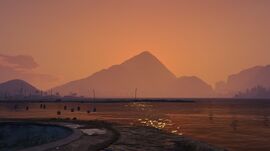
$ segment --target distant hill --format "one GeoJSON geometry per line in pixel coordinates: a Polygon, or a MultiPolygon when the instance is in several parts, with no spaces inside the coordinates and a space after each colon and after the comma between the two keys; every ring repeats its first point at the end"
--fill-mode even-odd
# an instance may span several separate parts
{"type": "Polygon", "coordinates": [[[16,79],[17,80],[11,80],[0,84],[0,94],[2,97],[6,95],[11,96],[21,95],[25,95],[26,97],[26,95],[35,94],[38,90],[38,89],[26,82],[25,81],[16,79]]]}
{"type": "Polygon", "coordinates": [[[232,96],[238,93],[239,92],[244,92],[248,89],[255,88],[253,87],[261,86],[268,89],[269,87],[270,89],[270,65],[266,65],[268,66],[258,66],[247,69],[235,74],[229,76],[227,82],[221,82],[215,86],[218,93],[219,92],[225,94],[229,96],[232,96]]]}
{"type": "Polygon", "coordinates": [[[129,59],[121,64],[113,66],[107,69],[97,72],[90,76],[86,78],[70,82],[66,84],[60,86],[53,89],[54,92],[60,92],[61,95],[66,95],[75,92],[79,95],[89,96],[89,90],[95,89],[97,97],[118,97],[122,98],[125,97],[127,98],[134,97],[135,89],[138,88],[138,97],[200,97],[209,96],[212,92],[212,88],[207,84],[198,78],[194,77],[186,77],[178,78],[171,72],[154,56],[149,52],[145,51],[136,56],[129,59]]]}

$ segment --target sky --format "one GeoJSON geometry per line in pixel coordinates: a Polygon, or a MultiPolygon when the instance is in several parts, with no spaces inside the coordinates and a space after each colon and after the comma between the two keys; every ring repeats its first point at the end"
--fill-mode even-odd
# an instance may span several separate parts
{"type": "Polygon", "coordinates": [[[177,76],[187,76],[194,75],[201,78],[213,86],[217,81],[226,80],[227,76],[253,66],[270,64],[270,0],[264,0],[137,0],[52,0],[0,0],[0,69],[7,70],[15,74],[20,74],[25,77],[29,77],[30,81],[35,78],[34,84],[45,89],[73,80],[86,77],[100,70],[122,62],[139,53],[146,50],[151,52],[177,76]]]}

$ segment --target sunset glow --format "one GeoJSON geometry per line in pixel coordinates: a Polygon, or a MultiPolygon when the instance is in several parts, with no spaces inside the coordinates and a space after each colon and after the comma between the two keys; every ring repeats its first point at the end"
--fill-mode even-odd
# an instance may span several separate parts
{"type": "Polygon", "coordinates": [[[100,70],[122,62],[129,58],[146,50],[150,51],[158,58],[177,76],[196,75],[212,85],[221,80],[226,80],[228,75],[238,72],[243,69],[258,65],[269,64],[270,48],[269,42],[270,36],[270,21],[269,17],[270,9],[270,1],[264,0],[255,1],[251,0],[227,1],[223,0],[217,1],[213,0],[199,1],[194,0],[188,1],[139,0],[135,1],[130,0],[108,1],[104,0],[78,1],[67,0],[43,1],[28,0],[24,1],[2,0],[0,4],[0,53],[6,55],[27,55],[32,56],[39,66],[29,71],[52,76],[50,83],[36,80],[35,84],[42,88],[49,88],[76,79],[86,77],[100,70]]]}
{"type": "Polygon", "coordinates": [[[0,0],[0,151],[20,151],[24,150],[47,151],[270,151],[270,0],[0,0]]]}

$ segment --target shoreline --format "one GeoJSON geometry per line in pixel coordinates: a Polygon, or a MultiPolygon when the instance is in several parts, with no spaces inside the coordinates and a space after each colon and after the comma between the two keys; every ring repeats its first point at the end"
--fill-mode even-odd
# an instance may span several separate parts
{"type": "Polygon", "coordinates": [[[254,101],[262,101],[260,102],[269,101],[270,99],[270,98],[141,98],[137,99],[127,98],[94,98],[96,99],[90,98],[49,98],[45,99],[35,98],[25,98],[20,99],[0,99],[0,103],[94,103],[98,104],[115,103],[193,103],[209,101],[207,102],[231,101],[247,101],[245,102],[254,101]]]}
{"type": "Polygon", "coordinates": [[[226,149],[222,149],[187,137],[174,134],[166,132],[166,131],[150,127],[135,125],[129,125],[117,123],[110,123],[106,121],[100,121],[98,120],[86,121],[68,120],[60,119],[0,119],[0,122],[10,121],[17,122],[36,122],[34,123],[42,122],[54,124],[60,124],[67,123],[72,124],[83,125],[82,128],[78,128],[79,130],[85,128],[92,128],[105,129],[108,133],[101,135],[96,135],[88,136],[84,135],[77,140],[65,145],[49,150],[50,151],[67,151],[71,150],[88,151],[99,151],[97,150],[106,151],[116,151],[120,150],[131,151],[135,150],[146,151],[173,151],[171,150],[184,151],[226,151],[226,149]]]}
{"type": "Polygon", "coordinates": [[[119,98],[112,98],[114,99],[108,98],[104,99],[100,98],[101,99],[94,99],[96,100],[88,99],[65,99],[61,100],[51,99],[41,99],[43,100],[35,99],[31,100],[27,99],[15,100],[0,100],[0,103],[136,103],[136,102],[140,103],[144,102],[147,103],[169,103],[193,103],[196,101],[189,99],[137,99],[119,98]]]}

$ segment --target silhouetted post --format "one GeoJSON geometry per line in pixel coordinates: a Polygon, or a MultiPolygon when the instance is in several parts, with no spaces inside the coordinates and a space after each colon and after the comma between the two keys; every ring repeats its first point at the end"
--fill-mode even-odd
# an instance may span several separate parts
{"type": "Polygon", "coordinates": [[[88,115],[91,111],[91,107],[92,107],[91,103],[91,99],[90,98],[91,98],[91,94],[90,90],[88,90],[89,94],[89,98],[90,100],[89,101],[89,105],[90,105],[88,110],[87,111],[88,115]]]}
{"type": "Polygon", "coordinates": [[[93,100],[95,100],[95,89],[93,89],[93,100]]]}
{"type": "Polygon", "coordinates": [[[93,112],[96,112],[97,110],[94,103],[95,103],[95,96],[96,98],[95,93],[95,89],[93,89],[93,112]]]}
{"type": "Polygon", "coordinates": [[[57,104],[57,111],[58,109],[57,114],[57,115],[61,115],[61,103],[59,102],[57,102],[58,106],[57,104]]]}
{"type": "Polygon", "coordinates": [[[137,98],[137,87],[135,90],[135,101],[137,98]]]}

